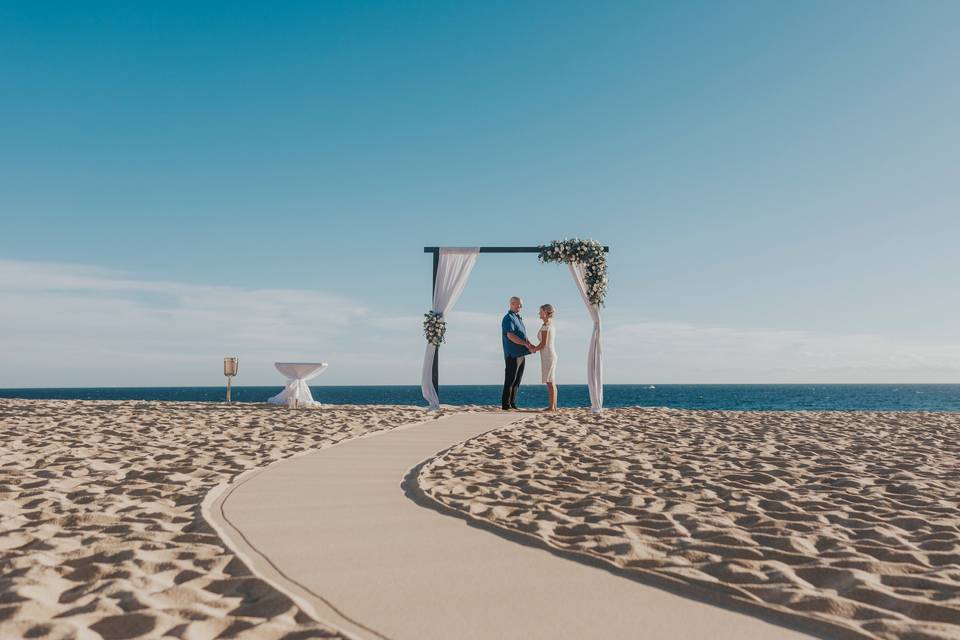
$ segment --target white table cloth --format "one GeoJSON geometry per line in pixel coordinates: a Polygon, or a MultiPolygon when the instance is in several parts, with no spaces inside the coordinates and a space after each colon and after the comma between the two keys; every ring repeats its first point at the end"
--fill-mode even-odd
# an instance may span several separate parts
{"type": "Polygon", "coordinates": [[[322,404],[314,400],[306,382],[321,374],[329,366],[326,362],[314,363],[301,363],[277,362],[274,367],[287,378],[287,384],[281,393],[268,399],[268,403],[302,407],[318,407],[322,404]]]}

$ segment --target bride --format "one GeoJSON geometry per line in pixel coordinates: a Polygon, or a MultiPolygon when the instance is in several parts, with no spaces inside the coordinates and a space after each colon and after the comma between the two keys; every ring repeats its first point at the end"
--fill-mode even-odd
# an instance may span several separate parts
{"type": "Polygon", "coordinates": [[[553,320],[555,313],[554,307],[550,304],[543,304],[539,310],[539,316],[543,323],[538,333],[539,344],[535,345],[533,352],[540,352],[541,364],[542,382],[546,384],[547,388],[549,403],[548,411],[557,411],[557,390],[555,382],[555,374],[557,357],[554,344],[555,332],[555,327],[553,320]]]}

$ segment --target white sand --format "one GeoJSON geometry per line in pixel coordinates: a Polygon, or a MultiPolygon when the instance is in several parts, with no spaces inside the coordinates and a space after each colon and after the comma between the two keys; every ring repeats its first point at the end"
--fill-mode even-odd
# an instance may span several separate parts
{"type": "Polygon", "coordinates": [[[487,434],[456,447],[423,467],[417,481],[422,489],[442,504],[552,547],[608,563],[643,579],[668,582],[733,606],[800,621],[830,637],[920,638],[960,638],[960,414],[699,412],[659,409],[619,409],[596,416],[581,411],[539,416],[519,426],[487,434]]]}
{"type": "Polygon", "coordinates": [[[330,405],[322,410],[293,411],[261,405],[233,404],[0,400],[0,638],[120,638],[139,637],[213,638],[220,634],[261,639],[331,637],[336,634],[308,618],[290,600],[250,574],[200,517],[199,505],[210,488],[242,472],[306,450],[323,447],[351,437],[430,418],[421,408],[330,405]]]}
{"type": "MultiPolygon", "coordinates": [[[[710,594],[719,602],[806,620],[863,638],[960,638],[960,416],[935,414],[819,413],[735,413],[629,409],[593,415],[583,411],[533,416],[530,423],[482,437],[453,449],[424,467],[417,481],[435,499],[466,514],[555,548],[587,555],[637,575],[710,594]]],[[[199,505],[211,488],[243,472],[301,452],[433,416],[417,408],[332,406],[318,412],[248,405],[0,400],[0,638],[250,637],[291,639],[335,636],[267,584],[253,577],[199,516],[199,505]]]]}
{"type": "Polygon", "coordinates": [[[288,593],[319,619],[360,639],[427,640],[556,640],[562,638],[635,638],[671,640],[680,637],[720,640],[799,640],[810,637],[763,621],[663,591],[465,524],[464,519],[439,512],[408,483],[413,500],[405,494],[399,478],[415,479],[414,467],[438,452],[471,437],[530,415],[521,413],[467,413],[357,439],[304,456],[282,461],[240,480],[204,510],[240,556],[248,559],[256,573],[288,593]]]}

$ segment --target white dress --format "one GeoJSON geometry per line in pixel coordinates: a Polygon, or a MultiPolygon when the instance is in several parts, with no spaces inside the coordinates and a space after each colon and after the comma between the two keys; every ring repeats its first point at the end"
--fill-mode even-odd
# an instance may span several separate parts
{"type": "Polygon", "coordinates": [[[546,341],[545,345],[539,353],[541,360],[542,383],[550,382],[554,384],[557,358],[554,344],[555,332],[555,327],[552,323],[542,325],[539,332],[542,342],[545,333],[546,341]]]}

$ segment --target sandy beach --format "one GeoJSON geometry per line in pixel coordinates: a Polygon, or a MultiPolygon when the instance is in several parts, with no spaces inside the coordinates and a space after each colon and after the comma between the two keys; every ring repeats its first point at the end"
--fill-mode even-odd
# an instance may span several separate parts
{"type": "Polygon", "coordinates": [[[960,257],[960,83],[960,0],[663,2],[19,2],[0,4],[0,177],[0,640],[569,640],[960,640],[960,257]]]}
{"type": "Polygon", "coordinates": [[[607,563],[641,580],[668,585],[729,606],[794,621],[827,637],[904,638],[960,638],[960,416],[952,414],[809,412],[760,413],[635,409],[611,409],[598,416],[579,411],[536,415],[519,426],[486,434],[451,449],[422,468],[417,483],[435,500],[514,536],[521,535],[558,550],[607,563]]]}
{"type": "Polygon", "coordinates": [[[252,575],[223,544],[200,515],[199,505],[209,490],[247,470],[357,436],[432,418],[420,408],[388,406],[328,406],[321,410],[294,411],[261,405],[137,402],[0,400],[0,516],[0,554],[3,578],[0,587],[0,638],[92,638],[171,637],[184,639],[226,637],[269,639],[338,636],[306,616],[286,597],[252,575]]]}
{"type": "MultiPolygon", "coordinates": [[[[829,637],[904,638],[959,638],[960,630],[960,417],[954,414],[702,412],[660,409],[614,409],[597,416],[581,409],[552,414],[532,413],[518,424],[461,443],[423,465],[416,482],[429,498],[503,532],[616,568],[642,580],[748,612],[779,618],[829,637]]],[[[0,590],[0,637],[73,638],[299,638],[340,636],[304,613],[290,599],[251,574],[201,517],[199,506],[210,490],[246,471],[345,440],[438,416],[414,407],[333,405],[312,411],[237,404],[0,400],[0,499],[3,581],[0,590]]]]}

